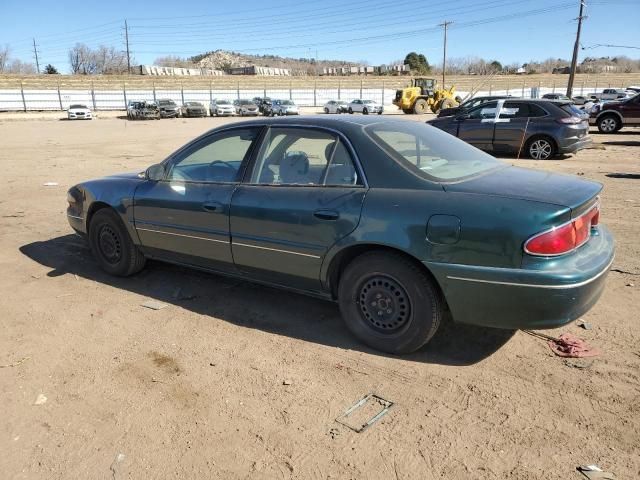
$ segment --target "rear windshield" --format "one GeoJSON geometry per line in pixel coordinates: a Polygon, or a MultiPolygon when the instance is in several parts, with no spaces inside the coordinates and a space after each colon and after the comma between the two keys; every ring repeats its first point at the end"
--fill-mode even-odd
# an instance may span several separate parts
{"type": "Polygon", "coordinates": [[[578,117],[582,116],[585,112],[581,110],[573,104],[566,104],[560,106],[561,109],[572,116],[578,116],[578,117]]]}
{"type": "Polygon", "coordinates": [[[403,122],[376,123],[369,125],[363,129],[371,139],[403,166],[419,176],[429,180],[448,182],[461,180],[470,177],[504,166],[499,160],[436,128],[425,123],[403,122]]]}

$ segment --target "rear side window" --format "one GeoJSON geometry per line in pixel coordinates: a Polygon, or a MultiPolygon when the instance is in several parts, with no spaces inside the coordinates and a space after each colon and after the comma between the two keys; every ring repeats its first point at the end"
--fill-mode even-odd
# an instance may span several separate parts
{"type": "Polygon", "coordinates": [[[542,117],[547,115],[547,112],[541,107],[535,104],[529,104],[529,117],[542,117]]]}
{"type": "MultiPolygon", "coordinates": [[[[502,167],[503,163],[491,156],[448,134],[430,125],[415,122],[400,121],[370,124],[364,130],[369,137],[402,166],[417,175],[427,180],[448,182],[460,180],[502,167]]],[[[490,118],[495,118],[495,103],[494,101],[493,114],[490,118]]]]}
{"type": "Polygon", "coordinates": [[[502,119],[523,118],[527,118],[529,115],[529,105],[525,103],[505,102],[500,112],[499,118],[502,119]]]}
{"type": "Polygon", "coordinates": [[[560,108],[567,113],[572,116],[576,116],[581,117],[584,113],[584,112],[572,104],[564,104],[566,105],[561,105],[560,108]]]}

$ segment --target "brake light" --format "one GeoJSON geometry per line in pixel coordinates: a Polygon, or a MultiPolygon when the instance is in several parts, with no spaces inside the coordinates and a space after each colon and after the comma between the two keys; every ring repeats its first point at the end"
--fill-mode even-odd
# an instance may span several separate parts
{"type": "Polygon", "coordinates": [[[599,205],[595,205],[592,209],[568,223],[533,236],[525,243],[524,248],[525,252],[532,255],[545,256],[555,256],[564,254],[574,250],[581,246],[589,240],[591,234],[591,230],[599,223],[599,205]]]}
{"type": "Polygon", "coordinates": [[[582,119],[578,117],[572,116],[570,117],[565,117],[559,118],[556,120],[558,123],[569,124],[578,124],[582,122],[582,119]]]}

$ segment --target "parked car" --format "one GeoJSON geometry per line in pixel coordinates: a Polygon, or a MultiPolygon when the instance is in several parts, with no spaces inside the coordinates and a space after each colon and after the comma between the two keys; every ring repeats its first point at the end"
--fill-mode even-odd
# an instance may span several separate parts
{"type": "Polygon", "coordinates": [[[136,120],[153,119],[158,120],[161,118],[159,109],[157,104],[153,102],[139,101],[132,101],[128,108],[127,115],[130,120],[136,120]]]}
{"type": "Polygon", "coordinates": [[[573,100],[566,95],[565,94],[555,93],[548,93],[544,95],[540,98],[548,100],[553,100],[567,102],[573,102],[573,100]]]}
{"type": "Polygon", "coordinates": [[[121,174],[81,183],[69,189],[67,217],[72,229],[87,239],[99,266],[111,275],[128,276],[140,271],[150,257],[335,300],[352,334],[371,347],[396,354],[414,351],[433,338],[447,310],[456,322],[509,329],[556,328],[584,315],[598,301],[614,256],[613,236],[599,221],[599,196],[603,185],[582,178],[510,166],[424,123],[386,119],[318,116],[254,120],[226,125],[203,134],[143,173],[121,174]]]}
{"type": "Polygon", "coordinates": [[[180,108],[173,100],[169,99],[160,99],[157,103],[160,113],[161,118],[174,118],[178,116],[180,112],[180,108]]]}
{"type": "Polygon", "coordinates": [[[496,153],[516,153],[521,152],[533,159],[542,160],[548,159],[557,154],[574,153],[590,145],[592,141],[589,135],[589,123],[583,112],[569,102],[564,103],[557,101],[521,99],[507,99],[488,102],[456,116],[437,118],[428,122],[432,125],[445,131],[485,151],[496,153]]]}
{"type": "Polygon", "coordinates": [[[83,119],[92,120],[92,112],[86,105],[82,104],[73,104],[68,107],[67,113],[67,118],[70,120],[79,119],[83,119]]]}
{"type": "Polygon", "coordinates": [[[269,110],[271,106],[272,100],[268,97],[254,97],[252,100],[254,104],[258,106],[258,109],[261,114],[265,114],[265,110],[269,110]]]}
{"type": "Polygon", "coordinates": [[[595,105],[591,110],[589,124],[596,125],[601,133],[615,133],[625,126],[640,126],[640,94],[637,94],[633,97],[617,101],[611,101],[595,105]]]}
{"type": "Polygon", "coordinates": [[[331,100],[324,104],[323,110],[325,114],[333,114],[348,113],[348,106],[347,102],[339,100],[331,100]]]}
{"type": "Polygon", "coordinates": [[[271,116],[275,116],[292,115],[299,115],[299,111],[298,108],[292,100],[273,100],[271,105],[270,112],[271,116]]]}
{"type": "Polygon", "coordinates": [[[347,110],[350,114],[357,112],[365,114],[373,113],[382,114],[383,112],[383,106],[377,102],[370,100],[356,99],[351,101],[348,105],[347,110]]]}
{"type": "Polygon", "coordinates": [[[621,89],[607,88],[602,91],[602,93],[593,93],[589,94],[590,97],[602,101],[614,100],[623,99],[629,97],[628,93],[625,89],[621,89]]]}
{"type": "Polygon", "coordinates": [[[205,107],[202,103],[193,101],[188,101],[190,102],[185,102],[181,108],[180,114],[184,117],[207,117],[207,111],[205,107]]]}
{"type": "Polygon", "coordinates": [[[236,114],[236,110],[234,106],[230,101],[226,100],[219,100],[213,99],[210,104],[210,116],[232,116],[236,114]]]}
{"type": "Polygon", "coordinates": [[[483,104],[493,100],[497,100],[501,99],[512,98],[511,96],[479,96],[467,100],[456,107],[444,108],[440,109],[438,113],[438,117],[450,116],[459,114],[469,110],[475,107],[483,104]]]}
{"type": "Polygon", "coordinates": [[[626,91],[628,95],[633,96],[637,93],[640,93],[640,86],[628,86],[625,91],[626,91]]]}
{"type": "Polygon", "coordinates": [[[233,104],[236,110],[236,114],[243,116],[255,116],[259,115],[259,108],[254,102],[249,100],[240,99],[234,101],[233,104]]]}
{"type": "Polygon", "coordinates": [[[571,99],[575,105],[581,106],[590,101],[592,100],[588,97],[580,95],[576,96],[575,96],[571,99]]]}

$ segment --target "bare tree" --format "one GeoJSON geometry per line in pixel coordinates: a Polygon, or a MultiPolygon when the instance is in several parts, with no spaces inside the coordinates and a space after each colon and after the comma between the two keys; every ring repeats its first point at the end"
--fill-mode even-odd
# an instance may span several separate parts
{"type": "Polygon", "coordinates": [[[7,67],[9,59],[9,57],[10,49],[8,45],[3,46],[5,47],[0,48],[0,73],[3,73],[7,67]]]}

